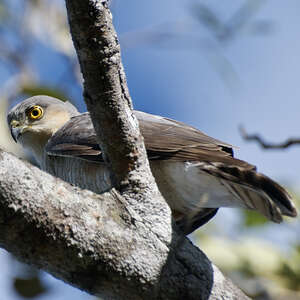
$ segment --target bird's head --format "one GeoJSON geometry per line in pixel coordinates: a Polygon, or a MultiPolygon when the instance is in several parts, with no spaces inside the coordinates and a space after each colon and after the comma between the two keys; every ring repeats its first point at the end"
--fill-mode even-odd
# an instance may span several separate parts
{"type": "Polygon", "coordinates": [[[76,108],[68,102],[64,102],[58,99],[46,96],[34,96],[23,101],[11,109],[7,116],[7,120],[13,139],[20,144],[26,149],[30,151],[36,158],[39,161],[45,146],[51,136],[73,116],[79,114],[76,108]]]}

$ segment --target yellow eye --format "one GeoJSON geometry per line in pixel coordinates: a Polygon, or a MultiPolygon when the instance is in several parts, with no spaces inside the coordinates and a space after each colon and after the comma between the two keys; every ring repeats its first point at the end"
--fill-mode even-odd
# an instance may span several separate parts
{"type": "Polygon", "coordinates": [[[35,120],[40,119],[43,115],[43,111],[42,107],[38,106],[34,106],[29,110],[28,115],[28,117],[33,120],[35,120]]]}

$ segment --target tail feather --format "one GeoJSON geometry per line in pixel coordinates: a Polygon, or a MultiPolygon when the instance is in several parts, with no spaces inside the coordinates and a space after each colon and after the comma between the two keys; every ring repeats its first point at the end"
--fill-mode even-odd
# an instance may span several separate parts
{"type": "Polygon", "coordinates": [[[246,186],[239,185],[234,183],[226,183],[227,187],[231,186],[230,187],[231,193],[234,189],[234,195],[241,200],[242,200],[244,205],[249,209],[258,211],[266,217],[271,220],[277,223],[282,222],[282,217],[283,213],[275,201],[269,197],[266,193],[259,191],[254,191],[246,186]]]}
{"type": "Polygon", "coordinates": [[[257,172],[253,169],[246,169],[234,166],[230,166],[220,163],[214,163],[206,168],[207,172],[219,177],[231,193],[242,201],[245,207],[259,211],[269,219],[277,223],[282,222],[282,215],[293,217],[297,217],[297,211],[288,192],[280,185],[268,177],[262,174],[257,172]]]}
{"type": "Polygon", "coordinates": [[[296,217],[297,216],[297,212],[295,207],[292,201],[292,199],[288,192],[281,186],[277,183],[263,174],[257,173],[256,176],[258,178],[257,182],[259,183],[259,187],[270,197],[279,208],[280,209],[282,214],[288,216],[292,217],[296,217]]]}

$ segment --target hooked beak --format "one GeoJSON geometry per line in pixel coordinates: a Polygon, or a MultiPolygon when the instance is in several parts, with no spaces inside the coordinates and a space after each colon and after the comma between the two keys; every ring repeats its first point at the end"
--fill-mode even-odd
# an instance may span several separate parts
{"type": "Polygon", "coordinates": [[[13,120],[10,125],[10,128],[11,134],[15,142],[17,143],[20,136],[24,131],[25,127],[26,126],[20,126],[20,123],[18,121],[14,120],[13,120]]]}
{"type": "Polygon", "coordinates": [[[17,143],[19,137],[21,133],[21,128],[19,127],[11,127],[11,134],[15,142],[17,143]]]}

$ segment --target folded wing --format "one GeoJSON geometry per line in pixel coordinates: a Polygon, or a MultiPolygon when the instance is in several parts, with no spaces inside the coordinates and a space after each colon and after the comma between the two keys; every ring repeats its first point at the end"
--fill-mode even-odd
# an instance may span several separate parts
{"type": "MultiPolygon", "coordinates": [[[[293,216],[297,214],[289,195],[280,185],[264,175],[256,172],[255,166],[233,157],[233,150],[231,145],[212,138],[192,127],[177,121],[136,111],[135,114],[138,119],[150,162],[160,161],[175,162],[195,162],[201,172],[217,178],[225,189],[230,193],[235,200],[240,201],[242,207],[257,210],[274,222],[282,221],[282,215],[293,216]]],[[[103,163],[103,158],[97,142],[95,132],[89,114],[85,113],[74,117],[61,128],[48,142],[46,149],[49,156],[56,156],[77,158],[96,163],[103,163]]],[[[195,212],[190,218],[190,228],[187,232],[194,230],[197,226],[206,222],[217,213],[217,207],[201,207],[201,210],[195,212]]],[[[185,199],[188,208],[189,203],[194,203],[195,199],[185,199]]],[[[182,217],[177,220],[182,224],[186,224],[182,217]]],[[[166,199],[170,205],[172,199],[166,199]]],[[[185,216],[185,221],[190,216],[185,216]]]]}

